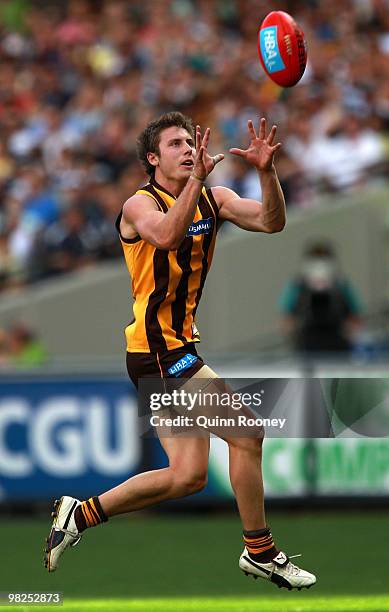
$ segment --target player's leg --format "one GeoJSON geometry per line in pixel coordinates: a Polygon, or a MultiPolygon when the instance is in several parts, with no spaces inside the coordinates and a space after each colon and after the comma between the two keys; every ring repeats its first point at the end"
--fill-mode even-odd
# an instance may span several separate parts
{"type": "MultiPolygon", "coordinates": [[[[49,571],[55,571],[60,557],[67,548],[78,543],[84,530],[107,521],[110,516],[141,509],[162,501],[191,494],[201,489],[206,481],[209,450],[209,439],[208,435],[190,439],[163,435],[170,433],[159,427],[158,433],[169,460],[169,467],[140,474],[129,479],[111,490],[82,502],[70,496],[65,496],[55,502],[52,528],[46,541],[45,556],[45,564],[49,571]]],[[[126,354],[128,374],[137,388],[140,378],[159,378],[161,374],[160,366],[162,361],[164,375],[168,376],[168,368],[189,351],[194,357],[191,367],[186,371],[189,377],[202,366],[202,359],[198,357],[195,349],[188,346],[184,350],[167,352],[163,357],[153,354],[126,354]]]]}
{"type": "MultiPolygon", "coordinates": [[[[243,536],[245,547],[239,561],[240,568],[247,574],[268,579],[280,586],[290,589],[295,588],[309,587],[316,582],[316,577],[292,564],[286,554],[276,548],[270,529],[266,524],[264,505],[264,492],[262,474],[262,446],[264,435],[263,427],[251,427],[242,432],[237,426],[232,432],[224,427],[209,427],[212,432],[226,441],[229,449],[229,471],[231,484],[235,495],[243,527],[243,536]]],[[[202,384],[202,391],[210,394],[231,393],[231,389],[213,373],[206,385],[202,384]]],[[[215,414],[214,407],[206,405],[207,414],[215,414]]],[[[247,412],[247,416],[255,416],[242,405],[240,412],[247,412]]],[[[197,383],[193,377],[188,384],[192,386],[197,383]]],[[[201,377],[201,369],[196,376],[201,377]]],[[[211,372],[208,367],[207,374],[211,372]]],[[[194,408],[193,414],[197,413],[194,408]]]]}
{"type": "Polygon", "coordinates": [[[315,576],[291,563],[288,556],[284,552],[277,549],[270,529],[266,524],[264,505],[264,494],[262,476],[262,447],[263,435],[259,432],[257,437],[238,438],[233,437],[226,440],[229,447],[229,463],[231,484],[236,498],[243,528],[244,549],[239,561],[239,566],[245,574],[270,580],[280,587],[300,589],[304,587],[308,588],[317,582],[315,576]]]}
{"type": "MultiPolygon", "coordinates": [[[[229,427],[209,425],[209,431],[227,441],[229,448],[229,471],[231,484],[236,498],[241,519],[245,530],[253,530],[265,527],[264,494],[262,475],[262,446],[264,431],[262,427],[251,427],[249,431],[243,432],[246,437],[240,437],[242,428],[234,427],[232,436],[229,427]]],[[[210,399],[206,404],[192,407],[191,416],[195,419],[200,416],[207,416],[210,422],[222,422],[224,417],[234,416],[228,407],[223,406],[223,402],[215,402],[214,398],[233,394],[232,390],[209,366],[205,365],[180,388],[193,395],[201,393],[203,399],[207,394],[210,399]]],[[[258,416],[242,405],[239,414],[243,413],[248,417],[258,416]]]]}
{"type": "Polygon", "coordinates": [[[240,438],[234,437],[227,439],[229,451],[229,473],[231,485],[236,499],[242,524],[244,530],[249,531],[263,529],[266,525],[264,502],[264,492],[262,474],[262,448],[263,434],[260,432],[257,437],[240,438]]]}
{"type": "Polygon", "coordinates": [[[141,509],[163,501],[192,494],[202,489],[206,484],[209,450],[209,435],[196,438],[161,437],[161,442],[169,460],[169,467],[146,472],[133,477],[103,494],[82,502],[69,496],[65,496],[55,503],[53,515],[54,519],[45,550],[45,565],[50,573],[55,571],[61,556],[66,549],[78,543],[84,530],[107,521],[108,517],[141,509]]]}
{"type": "Polygon", "coordinates": [[[169,467],[139,474],[99,496],[100,503],[107,517],[138,510],[163,501],[192,494],[202,489],[206,484],[208,464],[209,446],[209,437],[189,438],[163,436],[159,427],[160,440],[169,460],[169,467]]]}

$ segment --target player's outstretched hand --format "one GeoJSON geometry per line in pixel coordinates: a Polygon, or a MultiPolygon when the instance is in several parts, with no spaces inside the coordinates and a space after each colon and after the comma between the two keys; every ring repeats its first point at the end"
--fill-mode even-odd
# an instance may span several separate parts
{"type": "Polygon", "coordinates": [[[258,136],[251,120],[248,121],[248,129],[251,141],[248,149],[244,150],[236,148],[231,148],[230,153],[240,156],[246,159],[247,162],[255,166],[258,170],[263,171],[270,170],[273,164],[276,151],[280,149],[282,143],[273,144],[277,128],[274,124],[266,138],[266,118],[260,118],[259,132],[258,136]]]}
{"type": "Polygon", "coordinates": [[[203,181],[210,173],[214,169],[215,165],[224,159],[224,154],[218,154],[214,156],[210,156],[207,150],[210,134],[210,128],[206,129],[203,138],[201,135],[201,130],[199,124],[196,127],[196,155],[192,174],[196,178],[203,181]]]}

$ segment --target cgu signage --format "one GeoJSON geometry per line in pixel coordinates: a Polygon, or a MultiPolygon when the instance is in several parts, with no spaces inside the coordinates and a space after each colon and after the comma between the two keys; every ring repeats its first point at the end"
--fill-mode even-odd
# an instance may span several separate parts
{"type": "Polygon", "coordinates": [[[1,384],[0,389],[0,499],[42,499],[66,492],[85,495],[113,486],[137,472],[140,464],[141,454],[136,400],[128,384],[121,381],[79,380],[70,382],[32,381],[25,385],[1,384]]]}

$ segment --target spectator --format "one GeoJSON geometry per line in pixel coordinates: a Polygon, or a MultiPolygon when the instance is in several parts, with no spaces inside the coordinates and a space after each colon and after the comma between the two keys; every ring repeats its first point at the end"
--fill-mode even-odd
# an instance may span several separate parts
{"type": "Polygon", "coordinates": [[[31,168],[26,174],[27,185],[28,192],[23,205],[23,216],[32,220],[32,223],[38,227],[42,227],[47,226],[57,220],[59,212],[59,202],[55,194],[48,184],[47,178],[41,170],[37,168],[31,168]]]}
{"type": "Polygon", "coordinates": [[[117,232],[115,224],[118,215],[117,206],[117,190],[113,184],[107,184],[101,187],[100,202],[101,217],[97,225],[99,234],[98,243],[98,254],[101,259],[112,259],[122,255],[122,248],[120,243],[117,239],[117,232]]]}
{"type": "Polygon", "coordinates": [[[348,189],[358,189],[366,182],[372,170],[384,160],[384,148],[380,136],[375,132],[364,126],[364,122],[355,115],[349,115],[344,119],[340,119],[336,135],[320,138],[314,138],[308,124],[303,121],[298,122],[295,131],[296,137],[288,140],[288,150],[296,162],[300,164],[303,170],[309,178],[310,184],[313,181],[325,183],[331,191],[344,191],[348,189]]]}
{"type": "Polygon", "coordinates": [[[20,285],[21,275],[21,271],[19,263],[12,253],[10,246],[9,237],[7,233],[2,233],[0,236],[0,290],[16,287],[20,285]]]}
{"type": "Polygon", "coordinates": [[[47,360],[48,355],[42,343],[37,337],[35,333],[27,326],[20,322],[15,322],[8,331],[8,342],[10,358],[10,363],[19,366],[38,366],[44,364],[47,360]]]}
{"type": "Polygon", "coordinates": [[[64,210],[58,222],[52,225],[37,236],[31,258],[32,274],[33,278],[42,278],[56,274],[62,274],[69,271],[82,268],[96,261],[99,243],[99,235],[97,230],[91,222],[87,222],[84,212],[77,207],[73,206],[64,210]]]}
{"type": "Polygon", "coordinates": [[[0,328],[0,370],[3,368],[8,368],[10,364],[11,360],[9,344],[9,339],[8,330],[4,329],[5,328],[0,328]]]}
{"type": "Polygon", "coordinates": [[[357,294],[350,282],[341,275],[335,255],[330,245],[324,242],[312,245],[306,251],[304,255],[301,272],[297,277],[287,284],[280,298],[280,307],[284,332],[292,337],[293,343],[296,350],[303,353],[332,353],[350,351],[352,335],[359,329],[361,322],[361,308],[357,294]]]}

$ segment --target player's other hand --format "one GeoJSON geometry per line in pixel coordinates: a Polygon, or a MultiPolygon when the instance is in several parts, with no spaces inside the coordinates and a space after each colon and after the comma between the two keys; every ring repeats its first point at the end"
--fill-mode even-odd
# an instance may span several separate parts
{"type": "Polygon", "coordinates": [[[196,125],[196,156],[194,162],[194,166],[192,174],[194,177],[204,181],[213,169],[214,169],[215,165],[224,159],[224,154],[218,154],[214,156],[210,156],[207,150],[210,134],[210,128],[206,129],[203,137],[202,138],[200,126],[196,125]]]}
{"type": "Polygon", "coordinates": [[[236,148],[231,148],[230,153],[240,156],[246,159],[246,161],[254,166],[260,171],[267,171],[272,169],[276,151],[280,149],[282,143],[273,144],[277,128],[274,124],[267,136],[266,135],[266,118],[260,118],[259,132],[258,136],[251,120],[248,121],[248,128],[250,139],[250,143],[248,149],[244,150],[236,148]]]}

